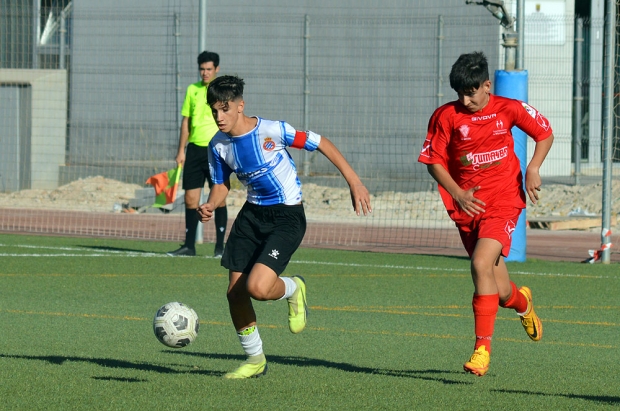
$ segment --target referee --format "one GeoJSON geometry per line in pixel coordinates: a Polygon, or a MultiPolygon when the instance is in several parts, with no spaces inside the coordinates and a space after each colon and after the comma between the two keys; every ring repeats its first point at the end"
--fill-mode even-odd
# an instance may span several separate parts
{"type": "MultiPolygon", "coordinates": [[[[207,181],[210,189],[213,185],[208,166],[208,146],[211,139],[219,130],[217,125],[213,118],[211,110],[206,101],[206,93],[209,83],[216,78],[219,68],[219,55],[214,52],[204,51],[197,57],[201,81],[188,86],[181,113],[183,117],[181,126],[178,150],[175,160],[177,164],[183,166],[183,187],[185,191],[185,204],[186,210],[185,217],[186,233],[185,242],[179,249],[166,253],[170,256],[196,256],[195,241],[199,218],[197,211],[200,200],[201,190],[207,181]]],[[[214,257],[221,257],[224,249],[224,240],[227,222],[227,209],[225,203],[214,211],[214,219],[216,230],[216,242],[214,252],[214,257]]]]}

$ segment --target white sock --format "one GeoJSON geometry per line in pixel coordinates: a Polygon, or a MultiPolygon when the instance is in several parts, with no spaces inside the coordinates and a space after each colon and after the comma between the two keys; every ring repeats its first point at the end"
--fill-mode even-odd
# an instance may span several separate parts
{"type": "Polygon", "coordinates": [[[293,279],[292,277],[280,277],[280,279],[284,282],[285,286],[285,290],[284,294],[281,298],[277,299],[280,300],[288,298],[292,296],[297,289],[297,284],[293,279]]]}
{"type": "Polygon", "coordinates": [[[241,331],[237,332],[239,339],[243,349],[248,356],[254,356],[259,355],[263,353],[262,346],[262,341],[259,334],[258,330],[256,326],[251,326],[241,331]]]}

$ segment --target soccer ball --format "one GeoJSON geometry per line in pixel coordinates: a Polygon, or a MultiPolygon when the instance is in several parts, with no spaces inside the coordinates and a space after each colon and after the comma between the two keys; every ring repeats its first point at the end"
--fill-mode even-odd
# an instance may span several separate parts
{"type": "Polygon", "coordinates": [[[153,328],[155,335],[160,342],[165,345],[172,348],[181,348],[186,346],[196,339],[199,328],[199,321],[198,316],[194,310],[188,306],[179,302],[172,302],[164,305],[156,312],[153,322],[153,328]]]}

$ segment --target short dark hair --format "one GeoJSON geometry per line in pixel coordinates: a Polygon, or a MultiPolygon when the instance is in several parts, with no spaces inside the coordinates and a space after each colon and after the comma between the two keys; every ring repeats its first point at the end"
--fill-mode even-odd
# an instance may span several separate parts
{"type": "Polygon", "coordinates": [[[215,78],[209,85],[207,91],[207,102],[209,106],[212,106],[218,102],[226,103],[233,100],[243,99],[244,80],[236,76],[228,75],[215,78]]]}
{"type": "Polygon", "coordinates": [[[199,67],[202,63],[213,62],[214,67],[218,67],[219,65],[219,56],[217,53],[208,51],[203,51],[198,55],[197,62],[199,67]]]}
{"type": "Polygon", "coordinates": [[[466,54],[462,54],[453,65],[450,74],[450,86],[457,92],[474,90],[479,88],[485,81],[489,80],[488,63],[485,55],[481,52],[473,52],[466,54]]]}

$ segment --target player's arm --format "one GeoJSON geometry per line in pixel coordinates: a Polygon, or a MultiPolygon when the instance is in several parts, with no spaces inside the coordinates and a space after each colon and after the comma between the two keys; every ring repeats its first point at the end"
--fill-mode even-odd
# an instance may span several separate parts
{"type": "Polygon", "coordinates": [[[537,191],[540,191],[541,181],[539,170],[543,162],[551,148],[554,138],[553,133],[548,120],[542,114],[529,104],[520,102],[514,105],[515,109],[515,125],[536,141],[534,153],[532,158],[526,169],[525,184],[526,191],[532,203],[536,204],[538,197],[537,191]]]}
{"type": "Polygon", "coordinates": [[[468,190],[463,190],[454,180],[447,170],[440,164],[427,164],[427,169],[429,173],[452,197],[466,214],[473,217],[474,214],[478,214],[486,211],[482,207],[486,205],[483,201],[474,196],[475,192],[480,189],[480,186],[473,187],[468,190]]]}
{"type": "Polygon", "coordinates": [[[328,159],[332,162],[341,173],[349,185],[353,207],[357,215],[360,215],[360,210],[365,215],[372,212],[369,193],[359,177],[339,150],[330,140],[321,135],[321,139],[317,149],[328,159]]]}
{"type": "Polygon", "coordinates": [[[551,148],[554,138],[553,134],[543,140],[536,142],[533,156],[527,167],[525,185],[526,191],[532,203],[536,204],[539,197],[537,192],[540,191],[540,187],[542,183],[539,170],[543,162],[551,148]]]}
{"type": "Polygon", "coordinates": [[[198,210],[197,210],[202,222],[204,223],[212,219],[213,215],[215,209],[223,205],[228,194],[230,190],[230,180],[226,180],[223,184],[215,184],[211,187],[207,201],[207,202],[199,206],[198,210]]]}
{"type": "Polygon", "coordinates": [[[183,117],[180,129],[179,145],[178,148],[177,155],[175,159],[177,165],[184,165],[185,159],[185,148],[189,137],[189,133],[190,119],[184,116],[183,117]]]}

